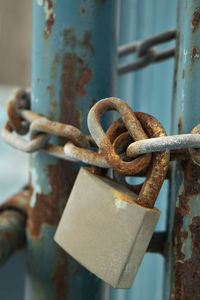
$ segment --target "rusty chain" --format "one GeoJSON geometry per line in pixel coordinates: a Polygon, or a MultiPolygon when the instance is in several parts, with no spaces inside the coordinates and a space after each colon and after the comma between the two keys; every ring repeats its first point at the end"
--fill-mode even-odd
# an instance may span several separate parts
{"type": "MultiPolygon", "coordinates": [[[[103,168],[112,168],[118,172],[128,175],[132,175],[138,173],[147,167],[151,159],[151,153],[170,150],[170,160],[191,158],[196,164],[200,164],[200,160],[199,149],[194,148],[200,148],[200,125],[197,125],[190,134],[177,135],[173,136],[166,136],[162,134],[151,135],[150,129],[146,130],[143,120],[147,115],[143,113],[134,113],[125,102],[117,98],[108,98],[100,101],[93,106],[88,115],[88,125],[91,136],[83,134],[79,129],[71,125],[61,123],[49,120],[43,116],[35,113],[30,110],[30,96],[29,92],[22,90],[18,90],[7,104],[8,120],[2,130],[2,137],[7,143],[16,148],[25,152],[31,153],[39,150],[43,150],[52,155],[59,158],[75,162],[82,162],[103,168]],[[113,123],[105,134],[100,124],[100,116],[108,110],[117,110],[120,114],[121,118],[113,123]],[[53,144],[49,141],[52,135],[63,137],[67,139],[64,146],[53,144]],[[27,133],[30,132],[30,141],[19,136],[27,133]],[[90,148],[96,146],[97,153],[90,148]],[[13,135],[14,131],[20,135],[13,135]]],[[[148,114],[148,126],[157,127],[162,132],[163,128],[161,124],[148,114]]]]}
{"type": "Polygon", "coordinates": [[[171,48],[157,52],[154,47],[163,43],[168,42],[176,38],[176,29],[172,29],[153,36],[141,41],[137,41],[126,45],[120,46],[118,49],[118,57],[121,58],[128,55],[135,53],[137,54],[137,59],[132,62],[124,63],[119,64],[118,69],[118,74],[121,75],[131,72],[136,71],[149,65],[149,64],[159,62],[174,56],[175,54],[175,48],[171,48]]]}

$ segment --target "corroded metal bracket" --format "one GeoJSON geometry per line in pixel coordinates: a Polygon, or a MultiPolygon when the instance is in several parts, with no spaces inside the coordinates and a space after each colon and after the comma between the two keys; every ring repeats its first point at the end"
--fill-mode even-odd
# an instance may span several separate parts
{"type": "Polygon", "coordinates": [[[26,188],[13,196],[0,206],[0,250],[1,248],[0,255],[0,265],[6,262],[7,259],[16,251],[20,249],[25,246],[26,240],[25,235],[27,216],[28,212],[29,200],[29,190],[26,188]]]}

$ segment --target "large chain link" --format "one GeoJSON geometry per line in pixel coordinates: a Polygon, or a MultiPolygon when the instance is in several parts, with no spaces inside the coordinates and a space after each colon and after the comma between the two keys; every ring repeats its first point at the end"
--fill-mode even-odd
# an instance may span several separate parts
{"type": "MultiPolygon", "coordinates": [[[[143,128],[143,117],[142,113],[134,113],[126,103],[120,99],[116,98],[109,98],[99,101],[91,110],[88,116],[88,122],[91,136],[85,135],[77,128],[71,125],[49,120],[43,116],[35,113],[30,110],[30,96],[29,92],[19,89],[8,103],[7,108],[9,119],[2,129],[2,136],[5,141],[12,146],[22,151],[30,153],[40,150],[44,151],[56,157],[75,162],[82,162],[103,168],[112,168],[122,173],[132,175],[138,173],[142,170],[147,167],[151,159],[151,153],[156,152],[171,150],[171,160],[180,159],[187,159],[191,157],[194,162],[200,164],[200,158],[199,149],[192,148],[200,148],[199,124],[192,130],[191,134],[187,134],[171,136],[167,136],[156,134],[156,136],[147,136],[143,128]],[[110,109],[119,111],[121,118],[110,126],[106,134],[103,133],[100,123],[100,115],[110,109]],[[50,137],[53,135],[66,138],[66,144],[63,146],[50,143],[50,137]],[[27,133],[30,132],[30,141],[19,136],[27,133]],[[96,145],[97,152],[90,149],[96,145]],[[14,131],[20,135],[13,135],[14,131]]],[[[152,128],[155,127],[155,120],[158,128],[164,129],[159,122],[152,116],[148,115],[148,124],[152,124],[152,128]]]]}

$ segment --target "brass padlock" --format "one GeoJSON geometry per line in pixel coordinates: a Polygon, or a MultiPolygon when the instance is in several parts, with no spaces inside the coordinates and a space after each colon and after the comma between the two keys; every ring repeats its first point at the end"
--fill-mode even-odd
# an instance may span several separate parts
{"type": "MultiPolygon", "coordinates": [[[[169,160],[169,154],[166,150],[165,152],[153,154],[153,162],[139,195],[132,192],[126,187],[108,178],[92,174],[91,169],[81,168],[78,175],[67,204],[55,235],[55,241],[74,258],[81,264],[97,276],[115,288],[130,288],[136,275],[160,215],[160,211],[153,206],[166,174],[169,160]]],[[[145,114],[136,114],[149,137],[153,137],[166,135],[165,131],[157,120],[150,116],[145,114]]]]}

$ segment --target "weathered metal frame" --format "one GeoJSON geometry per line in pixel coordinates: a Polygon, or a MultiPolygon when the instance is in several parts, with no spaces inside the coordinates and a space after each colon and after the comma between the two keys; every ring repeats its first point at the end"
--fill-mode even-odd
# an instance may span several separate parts
{"type": "MultiPolygon", "coordinates": [[[[200,292],[200,216],[200,185],[199,181],[200,175],[200,167],[192,163],[191,159],[180,163],[175,163],[172,168],[171,189],[168,230],[169,234],[168,239],[170,245],[166,267],[167,270],[165,292],[166,299],[198,299],[200,292]]],[[[177,52],[174,91],[173,114],[173,134],[177,133],[181,134],[190,131],[193,127],[199,123],[200,101],[199,103],[200,86],[198,83],[199,79],[200,61],[200,52],[199,48],[200,42],[200,0],[179,0],[178,5],[178,29],[177,52]]]]}
{"type": "MultiPolygon", "coordinates": [[[[93,67],[89,65],[94,63],[91,58],[93,46],[91,42],[92,38],[88,33],[85,37],[86,44],[82,43],[80,35],[76,38],[75,32],[71,29],[61,33],[65,46],[70,46],[66,54],[66,48],[55,41],[59,31],[56,27],[57,10],[55,1],[38,1],[34,3],[35,17],[39,21],[35,29],[35,42],[33,49],[37,43],[37,53],[33,53],[33,63],[39,58],[39,66],[33,68],[32,87],[33,110],[55,120],[69,122],[83,129],[79,118],[79,109],[84,110],[80,99],[85,101],[87,109],[93,101],[87,100],[85,96],[96,95],[100,98],[108,95],[99,96],[99,93],[92,84],[93,67]],[[72,109],[73,113],[70,117],[64,117],[59,108],[60,103],[62,108],[72,109]],[[79,61],[82,46],[86,52],[86,64],[79,61]],[[72,72],[74,79],[67,83],[70,89],[66,91],[67,85],[65,81],[69,76],[68,67],[72,72]],[[74,106],[73,99],[77,99],[77,107],[74,106]],[[57,45],[59,54],[54,52],[57,45]],[[60,87],[60,78],[64,83],[60,87]],[[38,99],[44,99],[43,103],[38,99]],[[45,111],[48,106],[49,112],[45,111]],[[45,54],[45,58],[40,54],[45,54]],[[85,64],[83,69],[82,64],[85,64]]],[[[197,285],[200,281],[198,268],[199,254],[199,236],[200,220],[199,213],[200,209],[198,202],[200,189],[198,180],[200,172],[198,167],[194,165],[189,160],[181,164],[176,164],[172,170],[172,181],[177,183],[171,187],[172,198],[171,205],[171,218],[169,224],[169,241],[174,252],[170,251],[168,269],[168,290],[166,299],[169,299],[169,281],[171,281],[171,271],[173,275],[171,294],[171,299],[185,299],[198,296],[199,292],[197,285]],[[191,279],[196,271],[197,276],[195,281],[191,279]],[[175,219],[173,223],[174,209],[175,211],[175,219]],[[176,209],[174,202],[177,197],[176,209]]],[[[198,116],[199,110],[198,98],[199,88],[197,84],[200,53],[199,47],[200,1],[185,1],[179,1],[179,26],[177,60],[177,68],[175,76],[174,116],[173,127],[174,133],[187,133],[199,122],[198,116]]],[[[45,274],[35,269],[35,252],[43,254],[48,247],[50,239],[44,245],[42,240],[46,234],[52,236],[59,214],[53,205],[50,210],[43,211],[47,217],[43,225],[31,206],[29,213],[29,227],[28,231],[29,259],[30,268],[27,283],[27,298],[44,299],[45,295],[50,293],[49,286],[45,291],[41,288],[43,284],[36,283],[35,276],[46,278],[45,274]],[[30,293],[30,285],[36,290],[30,293]],[[53,223],[49,223],[49,216],[52,217],[53,223]],[[36,274],[31,274],[32,270],[36,270],[36,274]]],[[[59,182],[49,182],[49,174],[53,180],[59,173],[64,181],[65,177],[64,172],[66,165],[60,166],[59,160],[53,160],[42,153],[33,155],[32,162],[32,180],[33,184],[32,207],[36,196],[40,195],[41,204],[46,202],[48,196],[51,201],[47,203],[50,207],[56,198],[62,198],[68,193],[62,190],[56,195],[55,183],[60,187],[59,182]],[[41,186],[36,182],[40,176],[41,186]],[[46,174],[42,179],[41,174],[46,174]]],[[[58,287],[66,285],[65,279],[61,282],[53,282],[57,287],[52,286],[53,294],[58,298],[68,294],[64,289],[58,294],[58,287]]],[[[66,262],[63,258],[61,253],[59,253],[58,271],[65,277],[64,269],[66,262]]],[[[84,2],[79,3],[81,16],[86,14],[87,6],[84,2]]],[[[57,256],[56,251],[49,256],[43,257],[46,262],[57,256]]],[[[103,1],[97,1],[100,8],[106,5],[103,1]]],[[[73,284],[74,274],[70,274],[68,281],[72,280],[73,284]]],[[[80,274],[79,282],[85,271],[79,270],[80,274]]],[[[112,82],[109,86],[106,91],[111,91],[112,82]]],[[[86,285],[94,280],[88,276],[89,280],[86,285]]],[[[112,66],[109,76],[114,74],[112,66]]],[[[99,291],[99,286],[97,282],[95,290],[99,291]]],[[[38,213],[41,218],[42,208],[38,213]]],[[[69,191],[72,180],[67,187],[69,191]]],[[[68,262],[74,266],[75,262],[68,262]]],[[[99,297],[98,291],[95,297],[99,297]]],[[[74,171],[70,171],[75,175],[74,171]]],[[[47,279],[51,282],[51,278],[47,279]]]]}
{"type": "MultiPolygon", "coordinates": [[[[53,0],[39,1],[33,1],[33,24],[32,87],[31,91],[32,109],[35,113],[40,113],[52,120],[59,121],[73,125],[87,133],[85,125],[87,113],[93,103],[102,98],[113,95],[116,72],[117,49],[116,34],[117,1],[84,1],[80,0],[76,1],[53,0]]],[[[31,162],[31,177],[32,193],[28,217],[27,240],[27,270],[25,299],[100,299],[102,290],[101,281],[87,271],[65,253],[53,240],[54,233],[77,173],[78,168],[77,164],[57,160],[42,152],[32,155],[31,162]]]]}

